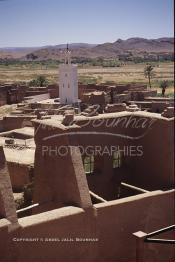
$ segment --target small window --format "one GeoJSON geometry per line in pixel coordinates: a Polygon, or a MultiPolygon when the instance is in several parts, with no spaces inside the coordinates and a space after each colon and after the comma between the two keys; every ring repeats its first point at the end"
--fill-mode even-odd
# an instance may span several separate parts
{"type": "Polygon", "coordinates": [[[113,168],[120,168],[121,166],[121,161],[122,163],[121,158],[121,154],[120,150],[116,151],[115,151],[113,155],[113,168]]]}
{"type": "Polygon", "coordinates": [[[84,165],[85,173],[88,174],[92,174],[94,171],[94,156],[86,156],[84,159],[84,165]]]}
{"type": "Polygon", "coordinates": [[[68,76],[66,72],[65,77],[67,77],[68,76]]]}
{"type": "Polygon", "coordinates": [[[63,87],[64,89],[64,85],[63,83],[63,87]]]}
{"type": "Polygon", "coordinates": [[[70,88],[70,84],[68,84],[68,88],[70,88]]]}

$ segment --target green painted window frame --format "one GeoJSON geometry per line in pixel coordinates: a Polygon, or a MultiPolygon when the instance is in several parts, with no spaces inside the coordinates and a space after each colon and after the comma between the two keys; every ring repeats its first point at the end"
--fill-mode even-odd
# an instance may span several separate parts
{"type": "Polygon", "coordinates": [[[120,168],[122,164],[122,155],[119,149],[117,152],[116,150],[113,154],[113,168],[115,169],[116,168],[120,168]]]}
{"type": "Polygon", "coordinates": [[[83,161],[85,173],[88,174],[93,174],[94,172],[94,156],[92,155],[90,156],[85,156],[83,161]]]}

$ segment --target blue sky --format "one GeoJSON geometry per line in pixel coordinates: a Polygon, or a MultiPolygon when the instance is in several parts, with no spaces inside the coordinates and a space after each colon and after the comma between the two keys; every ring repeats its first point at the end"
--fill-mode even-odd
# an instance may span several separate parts
{"type": "Polygon", "coordinates": [[[167,36],[173,36],[173,0],[0,0],[0,47],[36,46],[51,45],[57,44],[79,42],[94,43],[115,42],[118,38],[125,39],[132,37],[158,38],[167,36]]]}

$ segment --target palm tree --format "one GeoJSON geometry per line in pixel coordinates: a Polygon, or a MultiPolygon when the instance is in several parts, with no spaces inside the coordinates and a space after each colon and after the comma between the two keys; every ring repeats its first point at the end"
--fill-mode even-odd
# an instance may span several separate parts
{"type": "Polygon", "coordinates": [[[164,96],[166,91],[166,89],[169,85],[169,82],[167,80],[163,80],[160,84],[160,88],[162,89],[162,96],[164,96]]]}
{"type": "Polygon", "coordinates": [[[153,78],[154,74],[153,69],[154,71],[154,67],[151,65],[147,65],[144,70],[144,74],[146,78],[148,78],[150,89],[151,87],[151,78],[153,78]]]}

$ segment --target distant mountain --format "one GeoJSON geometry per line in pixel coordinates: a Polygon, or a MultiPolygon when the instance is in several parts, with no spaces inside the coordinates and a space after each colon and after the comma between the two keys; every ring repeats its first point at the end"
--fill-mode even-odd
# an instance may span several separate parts
{"type": "MultiPolygon", "coordinates": [[[[93,44],[81,43],[75,43],[69,44],[69,47],[72,52],[72,58],[97,58],[99,57],[104,58],[118,58],[123,56],[136,57],[146,57],[150,55],[152,56],[156,56],[160,54],[172,55],[174,52],[174,38],[169,38],[149,39],[141,38],[135,37],[137,38],[130,38],[126,40],[119,39],[113,43],[106,43],[98,45],[93,44]]],[[[2,59],[17,58],[21,60],[38,60],[36,61],[52,59],[55,60],[59,60],[63,58],[63,54],[62,50],[66,48],[66,44],[62,44],[60,45],[39,47],[25,48],[8,48],[0,49],[0,58],[2,59]]]]}
{"type": "Polygon", "coordinates": [[[0,59],[18,59],[25,56],[29,53],[37,51],[39,49],[41,49],[41,47],[9,47],[5,48],[0,48],[0,59]]]}
{"type": "MultiPolygon", "coordinates": [[[[70,43],[72,44],[68,44],[69,48],[77,49],[78,48],[91,48],[97,46],[97,44],[93,44],[83,43],[70,43]]],[[[67,46],[67,44],[59,44],[61,45],[56,45],[55,48],[61,49],[65,49],[67,46]]]]}
{"type": "MultiPolygon", "coordinates": [[[[53,47],[61,49],[65,49],[67,47],[67,44],[61,44],[57,45],[51,45],[36,47],[6,47],[0,48],[0,51],[18,52],[29,52],[35,50],[46,48],[50,48],[53,47]]],[[[70,43],[69,45],[68,43],[69,48],[88,48],[95,47],[97,44],[80,43],[70,43]]]]}
{"type": "Polygon", "coordinates": [[[117,55],[126,54],[130,52],[133,54],[140,54],[145,52],[150,53],[162,53],[160,52],[166,53],[166,52],[170,53],[174,51],[174,38],[172,38],[150,39],[150,40],[142,38],[129,38],[131,39],[123,40],[119,39],[115,42],[113,43],[107,43],[100,45],[96,46],[93,50],[95,52],[99,55],[105,54],[105,55],[109,56],[113,56],[117,55]]]}
{"type": "MultiPolygon", "coordinates": [[[[0,48],[0,59],[25,59],[25,56],[32,54],[39,50],[39,52],[44,49],[44,50],[51,49],[65,49],[67,46],[67,44],[62,44],[53,46],[52,45],[40,47],[10,47],[0,48]]],[[[91,48],[96,46],[95,44],[81,43],[71,43],[70,45],[69,43],[69,48],[73,49],[86,48],[91,48]]],[[[44,53],[45,53],[45,51],[41,52],[44,53]]],[[[54,57],[53,58],[54,60],[54,57]]]]}

